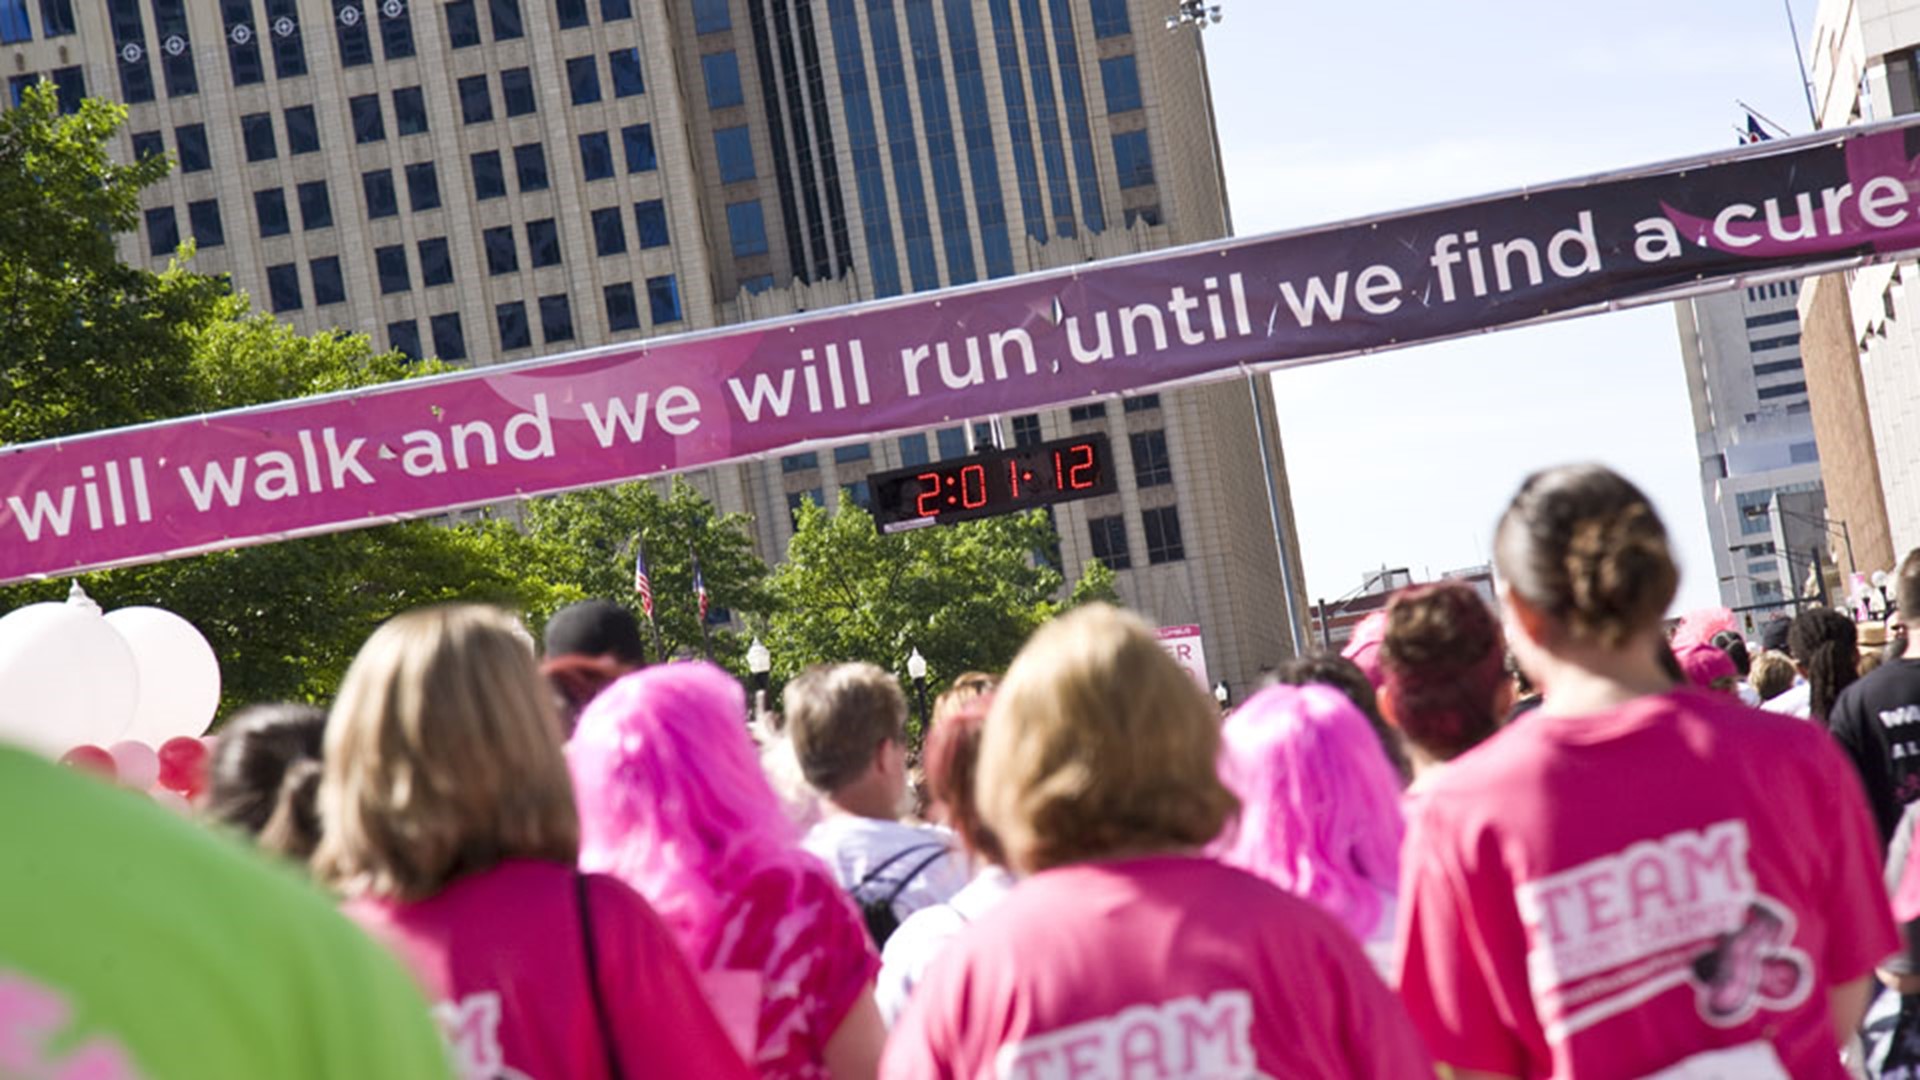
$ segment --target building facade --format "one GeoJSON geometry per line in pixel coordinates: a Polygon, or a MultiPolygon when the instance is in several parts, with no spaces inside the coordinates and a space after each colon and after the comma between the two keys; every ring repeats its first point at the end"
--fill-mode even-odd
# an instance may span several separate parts
{"type": "Polygon", "coordinates": [[[1714,293],[1675,303],[1681,349],[1692,407],[1701,480],[1723,604],[1764,618],[1769,606],[1786,604],[1817,551],[1838,550],[1842,539],[1835,535],[1831,548],[1823,541],[1825,506],[1818,451],[1802,355],[1802,335],[1797,303],[1801,283],[1785,280],[1714,293]],[[1809,514],[1776,507],[1775,493],[1810,493],[1819,509],[1809,514]],[[1776,526],[1787,538],[1776,541],[1776,526]]]}
{"type": "MultiPolygon", "coordinates": [[[[257,302],[306,333],[344,327],[411,354],[477,365],[533,357],[1048,269],[1225,235],[1227,217],[1199,34],[1165,29],[1167,0],[0,0],[0,52],[12,54],[12,92],[46,77],[72,102],[89,93],[128,105],[125,153],[173,155],[175,174],[146,192],[141,230],[125,239],[125,257],[161,267],[183,240],[196,243],[195,268],[226,273],[257,302]]],[[[1277,502],[1287,570],[1302,580],[1268,381],[1252,380],[1000,417],[958,417],[939,430],[707,470],[690,478],[722,509],[749,512],[762,556],[780,559],[801,501],[866,503],[870,472],[967,454],[986,439],[1014,445],[1100,430],[1110,435],[1122,481],[1117,494],[1055,508],[1068,578],[1097,557],[1115,568],[1126,602],[1163,625],[1200,624],[1213,668],[1237,691],[1290,648],[1289,614],[1304,629],[1304,607],[1285,603],[1268,494],[1277,502]],[[1275,483],[1267,487],[1256,415],[1263,415],[1275,483]]]]}

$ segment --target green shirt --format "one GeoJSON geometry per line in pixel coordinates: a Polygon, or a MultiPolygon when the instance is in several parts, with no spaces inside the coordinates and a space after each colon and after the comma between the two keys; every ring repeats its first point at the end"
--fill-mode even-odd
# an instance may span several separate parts
{"type": "Polygon", "coordinates": [[[0,1027],[0,1074],[51,1078],[69,1067],[89,1065],[88,1077],[206,1078],[433,1078],[449,1076],[445,1051],[419,992],[391,957],[336,912],[325,897],[293,874],[135,795],[8,748],[0,748],[0,1027]]]}

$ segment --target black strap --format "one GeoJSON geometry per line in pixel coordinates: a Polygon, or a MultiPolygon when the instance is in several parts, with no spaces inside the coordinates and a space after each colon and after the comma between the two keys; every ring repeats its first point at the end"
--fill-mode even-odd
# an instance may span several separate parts
{"type": "Polygon", "coordinates": [[[576,905],[588,987],[605,1058],[607,1075],[613,1080],[623,1080],[623,1074],[615,1048],[613,1032],[600,990],[595,943],[591,920],[586,876],[577,871],[573,874],[576,905]]]}
{"type": "Polygon", "coordinates": [[[930,857],[917,869],[902,881],[909,882],[936,859],[947,852],[945,844],[930,843],[909,846],[898,851],[868,871],[849,891],[857,893],[862,888],[879,880],[882,873],[894,864],[907,856],[920,851],[935,850],[936,854],[930,857]]]}
{"type": "Polygon", "coordinates": [[[925,859],[908,874],[895,883],[893,889],[886,897],[886,901],[890,904],[895,901],[903,890],[921,875],[933,862],[947,854],[947,850],[943,847],[939,851],[925,859]]]}

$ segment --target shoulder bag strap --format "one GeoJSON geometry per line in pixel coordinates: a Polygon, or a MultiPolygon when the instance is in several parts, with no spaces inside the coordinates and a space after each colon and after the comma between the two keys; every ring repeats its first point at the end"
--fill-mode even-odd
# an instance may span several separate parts
{"type": "Polygon", "coordinates": [[[882,873],[902,859],[917,852],[938,849],[939,853],[943,853],[947,850],[944,844],[929,843],[908,846],[896,852],[873,867],[849,890],[856,891],[879,880],[882,873]]]}
{"type": "Polygon", "coordinates": [[[943,847],[917,865],[911,872],[895,883],[893,889],[886,898],[889,903],[895,901],[908,885],[914,881],[931,866],[934,862],[948,854],[948,850],[943,847]]]}
{"type": "Polygon", "coordinates": [[[588,987],[605,1060],[607,1076],[612,1080],[623,1080],[623,1073],[616,1051],[612,1028],[601,992],[598,974],[597,952],[591,920],[587,877],[576,870],[573,874],[575,900],[588,987]]]}

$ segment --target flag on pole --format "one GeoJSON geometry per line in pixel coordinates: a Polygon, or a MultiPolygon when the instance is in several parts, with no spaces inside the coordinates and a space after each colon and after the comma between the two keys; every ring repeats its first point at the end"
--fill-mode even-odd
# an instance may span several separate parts
{"type": "Polygon", "coordinates": [[[636,540],[636,548],[634,578],[634,589],[638,596],[643,613],[651,622],[654,617],[654,604],[650,578],[644,554],[644,543],[636,540]]]}
{"type": "Polygon", "coordinates": [[[693,587],[697,600],[699,616],[704,627],[710,606],[710,598],[704,580],[697,554],[690,545],[690,550],[693,578],[693,587]]]}
{"type": "Polygon", "coordinates": [[[1767,133],[1753,113],[1748,111],[1746,129],[1743,139],[1744,144],[1754,144],[1765,141],[1770,141],[1772,136],[1767,133]]]}

